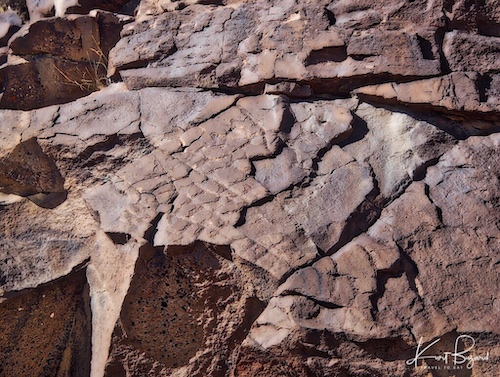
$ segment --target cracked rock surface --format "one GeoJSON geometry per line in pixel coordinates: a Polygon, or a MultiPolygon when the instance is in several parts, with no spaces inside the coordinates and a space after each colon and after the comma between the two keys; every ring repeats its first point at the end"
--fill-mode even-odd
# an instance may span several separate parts
{"type": "Polygon", "coordinates": [[[10,9],[0,19],[0,225],[0,376],[81,376],[104,377],[161,376],[409,376],[500,376],[500,156],[500,13],[494,0],[374,1],[161,0],[86,2],[33,2],[6,4],[26,11],[18,16],[10,9]],[[414,360],[423,346],[427,355],[449,355],[414,360]],[[466,355],[458,361],[448,354],[454,351],[466,355]]]}

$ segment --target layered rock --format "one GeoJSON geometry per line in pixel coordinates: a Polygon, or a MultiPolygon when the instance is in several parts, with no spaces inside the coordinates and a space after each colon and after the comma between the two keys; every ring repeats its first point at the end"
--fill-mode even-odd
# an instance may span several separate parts
{"type": "Polygon", "coordinates": [[[0,119],[0,315],[2,325],[0,375],[141,376],[324,376],[449,375],[448,367],[465,376],[495,376],[500,373],[499,284],[499,158],[499,15],[493,1],[328,1],[145,1],[137,2],[28,2],[31,20],[24,25],[10,12],[3,17],[3,52],[6,62],[0,69],[2,88],[0,119]],[[475,359],[470,365],[442,358],[414,359],[422,346],[431,355],[447,355],[455,350],[475,359]]]}
{"type": "MultiPolygon", "coordinates": [[[[129,88],[164,85],[181,86],[193,86],[209,88],[242,87],[280,80],[291,80],[311,83],[317,93],[345,91],[356,84],[355,79],[372,73],[372,80],[382,80],[388,77],[409,77],[438,75],[441,71],[437,47],[432,38],[433,30],[428,27],[440,23],[435,9],[427,13],[431,24],[424,27],[412,20],[405,26],[409,33],[400,33],[393,29],[398,22],[385,24],[380,17],[363,32],[349,22],[350,10],[335,7],[327,2],[297,4],[286,2],[275,5],[270,2],[262,1],[254,4],[242,2],[232,2],[223,7],[211,7],[195,5],[173,13],[167,12],[155,17],[144,15],[139,22],[126,28],[124,39],[117,44],[110,57],[111,63],[120,73],[129,88]],[[436,50],[436,54],[429,57],[422,44],[436,50]],[[159,40],[155,35],[158,31],[158,22],[164,32],[159,40]],[[148,65],[147,69],[127,70],[140,65],[148,65]],[[139,51],[147,51],[150,56],[136,56],[139,51]],[[399,49],[395,52],[387,48],[395,46],[399,49]],[[205,54],[195,53],[205,49],[205,54]]],[[[370,11],[363,11],[355,17],[370,17],[370,11]]],[[[389,6],[380,11],[390,13],[395,10],[389,6]]]]}

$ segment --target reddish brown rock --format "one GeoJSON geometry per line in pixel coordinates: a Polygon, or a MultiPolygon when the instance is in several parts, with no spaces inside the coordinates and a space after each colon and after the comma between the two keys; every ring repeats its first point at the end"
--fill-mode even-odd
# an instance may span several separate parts
{"type": "Polygon", "coordinates": [[[500,24],[500,12],[495,0],[487,0],[483,1],[473,0],[444,1],[444,13],[451,29],[465,30],[475,32],[479,32],[479,34],[489,36],[500,36],[500,32],[498,28],[500,24]]]}
{"type": "Polygon", "coordinates": [[[125,300],[113,337],[111,355],[106,374],[112,376],[120,370],[135,374],[139,371],[158,374],[177,373],[211,376],[227,374],[237,351],[237,344],[243,340],[251,324],[263,309],[262,303],[255,297],[251,296],[240,273],[233,263],[219,254],[228,255],[230,251],[197,243],[189,247],[169,248],[164,252],[150,247],[143,247],[136,266],[135,274],[125,300]]]}
{"type": "Polygon", "coordinates": [[[480,113],[492,115],[499,110],[499,102],[497,98],[497,75],[480,75],[474,72],[457,73],[444,76],[398,84],[394,83],[389,83],[359,88],[355,92],[363,98],[372,98],[379,101],[396,102],[434,106],[436,110],[447,110],[457,113],[458,111],[480,113]]]}
{"type": "Polygon", "coordinates": [[[108,56],[110,51],[117,43],[121,39],[120,34],[125,25],[133,21],[134,18],[97,9],[90,13],[91,16],[95,18],[98,24],[99,32],[99,45],[97,50],[99,55],[103,54],[100,58],[107,67],[109,59],[108,56]]]}
{"type": "Polygon", "coordinates": [[[358,104],[355,100],[349,101],[338,100],[338,101],[291,102],[290,107],[295,119],[295,123],[288,134],[284,136],[288,145],[295,153],[300,164],[306,169],[311,169],[320,151],[326,151],[330,145],[341,141],[346,138],[352,133],[355,126],[352,111],[358,104]]]}
{"type": "Polygon", "coordinates": [[[429,171],[426,181],[429,185],[429,197],[439,210],[445,228],[433,234],[431,244],[416,243],[409,248],[409,254],[418,265],[427,263],[432,257],[433,261],[419,279],[425,292],[431,291],[440,305],[460,331],[474,331],[474,328],[482,328],[487,331],[498,332],[495,313],[498,303],[491,291],[500,284],[497,273],[498,263],[497,251],[499,246],[495,234],[499,231],[496,221],[498,210],[497,199],[499,195],[497,182],[498,178],[497,170],[498,158],[496,151],[499,143],[498,134],[485,138],[471,138],[444,155],[441,161],[429,171]],[[444,276],[448,289],[438,289],[436,282],[437,276],[444,276]],[[431,251],[439,248],[439,255],[434,255],[431,251]],[[471,288],[475,293],[472,297],[467,294],[471,288]]]}
{"type": "Polygon", "coordinates": [[[418,0],[410,2],[399,2],[393,0],[375,3],[368,0],[353,0],[347,1],[330,2],[326,8],[330,12],[329,16],[330,24],[352,29],[364,30],[376,27],[381,27],[391,30],[396,30],[402,26],[410,28],[416,26],[428,25],[434,27],[444,26],[444,19],[441,6],[444,4],[440,1],[429,3],[423,0],[418,0]]]}
{"type": "Polygon", "coordinates": [[[306,176],[307,172],[298,165],[295,153],[291,149],[286,148],[276,158],[256,161],[254,165],[256,169],[256,179],[273,194],[276,194],[303,180],[306,176]]]}
{"type": "MultiPolygon", "coordinates": [[[[337,243],[345,227],[347,219],[366,198],[373,188],[373,183],[369,171],[354,162],[349,162],[327,175],[321,176],[311,182],[311,186],[284,200],[283,207],[301,226],[305,232],[321,250],[327,251],[337,243]],[[349,187],[356,187],[357,191],[348,196],[343,195],[349,187]]],[[[334,153],[329,158],[336,158],[334,153]]]]}
{"type": "Polygon", "coordinates": [[[129,68],[142,67],[164,55],[172,54],[177,48],[174,42],[174,37],[171,30],[178,27],[178,22],[175,16],[167,15],[155,21],[161,23],[163,27],[154,27],[146,21],[138,24],[131,24],[126,26],[123,31],[122,37],[111,51],[109,56],[110,62],[110,71],[113,75],[118,68],[119,70],[129,68]],[[148,38],[152,38],[157,42],[154,48],[149,47],[148,38]],[[134,45],[134,49],[129,47],[134,45]],[[147,33],[152,35],[146,36],[147,33]]]}
{"type": "Polygon", "coordinates": [[[317,246],[305,233],[295,219],[282,208],[284,195],[280,195],[277,199],[259,206],[248,209],[245,214],[245,223],[237,229],[244,237],[231,243],[236,255],[262,268],[276,278],[280,279],[292,269],[307,264],[316,258],[318,254],[317,246]]]}
{"type": "Polygon", "coordinates": [[[69,18],[54,18],[47,20],[41,20],[25,26],[22,30],[18,32],[9,45],[12,54],[22,56],[43,54],[60,56],[70,60],[79,61],[97,60],[96,52],[99,47],[99,34],[98,25],[95,18],[86,16],[73,16],[69,18]]]}
{"type": "MultiPolygon", "coordinates": [[[[7,357],[0,365],[14,375],[169,376],[454,376],[500,376],[498,277],[498,146],[500,82],[497,63],[500,16],[494,0],[334,1],[147,0],[127,4],[128,14],[138,5],[135,19],[97,9],[84,16],[63,16],[69,12],[87,12],[95,1],[27,1],[33,19],[0,51],[6,63],[0,70],[1,97],[0,128],[0,311],[6,308],[0,345],[7,357]],[[414,359],[420,342],[433,355],[450,355],[455,348],[476,359],[470,369],[449,359],[414,359]],[[85,294],[85,276],[71,270],[85,264],[89,295],[85,294]],[[61,322],[46,322],[58,317],[62,303],[67,309],[61,322]],[[15,309],[26,294],[30,310],[15,309]],[[90,313],[81,314],[82,296],[86,308],[90,299],[90,313]],[[125,82],[111,84],[106,74],[125,82]],[[67,295],[54,294],[62,285],[67,295]]],[[[102,2],[102,8],[117,10],[123,1],[102,2]]]]}
{"type": "Polygon", "coordinates": [[[500,36],[496,37],[482,36],[459,31],[454,31],[446,34],[444,38],[443,47],[443,51],[450,67],[454,71],[471,71],[479,73],[496,73],[500,68],[500,36]]]}
{"type": "Polygon", "coordinates": [[[417,33],[413,34],[400,33],[396,31],[391,31],[369,30],[353,34],[348,43],[346,54],[356,61],[362,61],[363,65],[358,68],[359,71],[374,74],[385,73],[394,75],[409,76],[415,75],[424,76],[436,74],[440,72],[438,55],[437,54],[437,47],[428,41],[430,51],[423,50],[419,37],[417,33]]]}
{"type": "MultiPolygon", "coordinates": [[[[418,120],[401,112],[392,112],[385,109],[362,103],[355,112],[365,123],[367,129],[365,137],[348,144],[344,149],[358,161],[364,161],[373,172],[378,184],[378,190],[383,201],[401,192],[411,181],[420,175],[426,164],[437,158],[452,146],[454,142],[452,138],[444,132],[427,122],[418,120]],[[433,148],[428,147],[432,140],[433,148]]],[[[363,127],[360,123],[358,127],[363,127]]]]}
{"type": "MultiPolygon", "coordinates": [[[[326,329],[334,333],[347,334],[363,342],[368,340],[366,336],[379,339],[401,337],[408,343],[402,349],[408,349],[420,339],[427,343],[436,338],[445,339],[441,349],[454,344],[459,336],[470,341],[482,340],[481,351],[485,354],[492,343],[484,338],[484,334],[490,334],[495,340],[499,330],[495,322],[497,302],[491,294],[500,283],[497,278],[496,236],[498,229],[494,221],[497,211],[496,169],[497,159],[493,153],[498,143],[497,134],[486,138],[472,138],[447,152],[436,166],[431,168],[424,183],[413,183],[401,197],[383,210],[379,221],[372,226],[365,235],[358,237],[331,257],[321,259],[310,267],[297,271],[276,291],[280,296],[274,298],[256,322],[247,340],[251,345],[257,344],[269,350],[279,344],[288,346],[291,339],[307,337],[300,332],[301,328],[326,329]],[[475,292],[473,296],[468,295],[471,289],[475,292]],[[472,191],[477,194],[467,196],[472,191]]],[[[486,370],[490,372],[498,370],[498,363],[483,361],[472,366],[473,373],[479,375],[486,370]]],[[[415,373],[414,365],[408,364],[405,357],[394,358],[399,370],[406,369],[410,373],[415,373]]],[[[490,349],[495,355],[498,351],[498,344],[490,349]]],[[[381,367],[388,370],[392,367],[387,364],[381,367]]]]}
{"type": "Polygon", "coordinates": [[[71,197],[60,205],[53,209],[42,208],[31,202],[15,196],[11,201],[3,202],[0,208],[0,229],[2,236],[0,244],[0,254],[3,258],[0,262],[0,296],[12,291],[18,291],[28,288],[33,288],[61,277],[70,273],[72,269],[87,260],[93,251],[103,250],[104,245],[100,244],[100,239],[96,238],[97,226],[83,199],[71,197]],[[32,262],[35,257],[37,262],[32,262]],[[41,233],[36,234],[36,230],[41,233]]]}
{"type": "Polygon", "coordinates": [[[261,377],[265,377],[271,375],[277,375],[291,377],[304,377],[309,375],[310,371],[305,362],[305,358],[299,355],[293,355],[285,350],[281,350],[263,351],[259,349],[242,348],[238,362],[233,376],[244,377],[248,377],[252,376],[261,377]]]}
{"type": "Polygon", "coordinates": [[[427,27],[422,27],[417,18],[404,34],[392,29],[380,20],[376,28],[362,31],[352,29],[353,25],[346,22],[337,24],[334,13],[328,9],[326,0],[323,7],[319,4],[299,4],[282,3],[269,13],[267,4],[250,5],[244,2],[236,2],[223,6],[191,5],[186,8],[161,14],[153,20],[143,17],[129,28],[128,34],[117,46],[111,55],[111,64],[117,68],[129,88],[141,88],[147,86],[195,86],[207,88],[228,87],[246,87],[250,90],[260,90],[264,83],[276,81],[302,81],[312,86],[316,93],[345,91],[357,84],[355,79],[372,73],[375,81],[388,77],[412,77],[436,75],[441,72],[439,51],[434,26],[440,23],[434,19],[435,8],[431,7],[427,27]],[[159,30],[164,30],[159,43],[152,43],[159,30]],[[332,80],[327,85],[319,79],[332,80]]]}
{"type": "Polygon", "coordinates": [[[79,62],[61,59],[56,59],[48,57],[42,57],[31,60],[21,60],[17,63],[4,65],[0,72],[4,77],[4,91],[0,103],[0,107],[7,109],[27,110],[56,104],[70,102],[101,88],[106,80],[104,67],[87,62],[79,62]]]}
{"type": "Polygon", "coordinates": [[[107,77],[107,54],[117,41],[121,28],[129,20],[123,17],[113,16],[104,12],[94,12],[94,16],[69,16],[65,18],[42,19],[25,26],[11,38],[8,62],[0,70],[1,84],[4,92],[0,102],[0,107],[4,108],[25,110],[69,102],[103,88],[111,82],[107,77]]]}
{"type": "Polygon", "coordinates": [[[7,194],[12,194],[29,197],[40,206],[48,208],[53,208],[58,205],[66,199],[66,192],[64,186],[64,179],[61,175],[54,161],[44,153],[35,139],[30,139],[21,143],[11,152],[0,160],[0,191],[7,194]]]}
{"type": "Polygon", "coordinates": [[[0,339],[0,349],[3,356],[0,362],[0,374],[7,376],[44,376],[67,375],[83,377],[90,375],[91,350],[91,332],[89,294],[84,269],[36,288],[12,293],[0,303],[0,324],[3,330],[0,339]]]}

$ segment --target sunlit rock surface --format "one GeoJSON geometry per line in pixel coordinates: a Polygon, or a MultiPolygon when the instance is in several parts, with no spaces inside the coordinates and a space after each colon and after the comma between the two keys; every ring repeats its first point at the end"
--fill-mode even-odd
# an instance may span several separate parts
{"type": "Polygon", "coordinates": [[[249,376],[500,376],[500,186],[500,74],[500,14],[496,1],[372,1],[168,0],[59,2],[61,1],[0,1],[6,12],[0,14],[0,301],[0,376],[109,376],[249,376]]]}

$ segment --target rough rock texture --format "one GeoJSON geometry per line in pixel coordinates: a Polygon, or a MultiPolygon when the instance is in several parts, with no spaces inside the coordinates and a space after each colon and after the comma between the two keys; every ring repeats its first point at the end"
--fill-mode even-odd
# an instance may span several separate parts
{"type": "Polygon", "coordinates": [[[119,370],[124,370],[131,374],[145,373],[164,374],[177,371],[187,375],[206,374],[226,375],[234,365],[237,351],[235,346],[245,338],[252,324],[264,308],[264,303],[254,296],[253,281],[246,278],[231,260],[224,259],[231,256],[231,251],[226,247],[208,247],[200,242],[190,247],[168,248],[164,251],[148,246],[142,248],[136,265],[135,274],[124,302],[117,327],[114,333],[110,360],[105,375],[116,376],[119,370]]]}
{"type": "MultiPolygon", "coordinates": [[[[173,13],[167,12],[154,17],[148,16],[149,12],[139,13],[140,21],[125,28],[124,37],[116,46],[110,58],[112,65],[118,69],[129,88],[164,85],[177,86],[194,86],[208,88],[228,88],[252,86],[279,80],[294,80],[313,84],[313,89],[319,93],[345,92],[350,87],[357,85],[356,79],[371,73],[375,81],[395,77],[407,78],[436,75],[441,72],[439,55],[428,57],[421,46],[421,38],[433,49],[438,50],[429,26],[410,20],[405,24],[406,34],[393,29],[402,21],[384,22],[381,17],[367,28],[358,28],[346,20],[335,16],[335,5],[327,1],[295,3],[287,0],[278,5],[268,1],[253,2],[231,2],[227,5],[208,8],[203,5],[193,5],[173,13]],[[136,51],[147,50],[150,56],[149,60],[135,56],[136,51]],[[158,25],[163,31],[160,44],[153,36],[158,33],[158,25]],[[149,65],[144,69],[127,70],[130,66],[137,67],[149,65]],[[196,52],[203,49],[207,52],[200,54],[196,52]]],[[[428,13],[431,24],[443,24],[438,13],[438,7],[434,6],[428,13]]],[[[393,13],[398,4],[390,4],[380,12],[393,13]]],[[[339,8],[340,16],[347,15],[339,8]]],[[[366,18],[371,11],[364,11],[366,18]]]]}
{"type": "Polygon", "coordinates": [[[107,63],[109,51],[117,41],[123,24],[130,20],[126,17],[99,11],[87,16],[69,16],[65,18],[54,18],[39,20],[25,25],[9,40],[7,62],[0,67],[0,83],[3,89],[3,94],[0,100],[0,108],[29,110],[54,104],[69,102],[105,87],[109,80],[107,76],[107,63]]]}
{"type": "MultiPolygon", "coordinates": [[[[0,259],[0,376],[407,376],[500,376],[500,181],[500,13],[495,0],[373,1],[168,0],[55,2],[30,0],[21,18],[11,11],[0,14],[0,259]]],[[[14,10],[23,9],[23,2],[9,2],[14,10]]]]}
{"type": "Polygon", "coordinates": [[[7,295],[8,299],[0,304],[0,321],[3,330],[0,339],[0,347],[3,356],[0,362],[0,374],[6,376],[20,375],[25,376],[88,376],[90,371],[91,349],[91,342],[90,335],[91,331],[89,297],[85,274],[85,270],[80,270],[33,289],[28,289],[21,292],[12,291],[7,295]]]}

